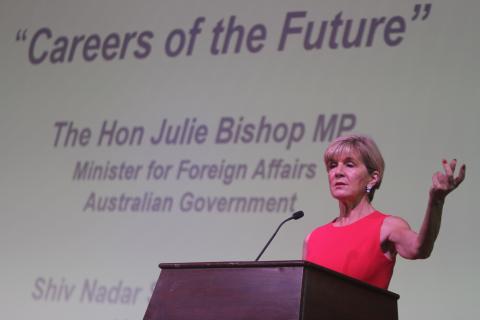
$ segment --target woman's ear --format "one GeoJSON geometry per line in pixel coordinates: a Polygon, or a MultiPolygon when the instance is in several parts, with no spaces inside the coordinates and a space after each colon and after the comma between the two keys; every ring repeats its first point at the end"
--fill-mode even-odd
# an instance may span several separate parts
{"type": "Polygon", "coordinates": [[[368,184],[372,189],[376,187],[379,184],[380,178],[379,172],[376,170],[375,170],[370,174],[371,178],[370,182],[368,184]]]}

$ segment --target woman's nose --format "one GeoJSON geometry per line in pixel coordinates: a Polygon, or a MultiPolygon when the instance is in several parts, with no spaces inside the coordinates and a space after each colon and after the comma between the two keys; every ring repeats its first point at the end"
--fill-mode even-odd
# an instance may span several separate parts
{"type": "Polygon", "coordinates": [[[340,177],[344,175],[343,168],[341,165],[337,165],[334,169],[334,173],[335,177],[340,177]]]}

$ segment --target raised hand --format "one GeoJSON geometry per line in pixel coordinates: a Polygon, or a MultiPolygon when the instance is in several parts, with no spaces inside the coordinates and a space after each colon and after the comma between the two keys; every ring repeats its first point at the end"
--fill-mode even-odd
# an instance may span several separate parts
{"type": "Polygon", "coordinates": [[[441,171],[434,173],[432,180],[432,185],[430,191],[430,195],[434,197],[437,200],[444,200],[447,195],[452,191],[458,187],[465,178],[466,167],[464,163],[459,170],[458,176],[454,176],[457,163],[457,159],[453,159],[449,164],[447,160],[443,160],[442,163],[444,170],[443,174],[441,171]]]}

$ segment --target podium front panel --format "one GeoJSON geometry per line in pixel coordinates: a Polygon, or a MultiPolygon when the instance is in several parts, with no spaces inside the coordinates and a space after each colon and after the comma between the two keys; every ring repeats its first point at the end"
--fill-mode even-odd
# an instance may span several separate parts
{"type": "Polygon", "coordinates": [[[305,261],[274,261],[270,262],[227,262],[160,264],[162,270],[143,320],[259,320],[398,320],[397,301],[399,296],[394,293],[384,290],[305,261]]]}

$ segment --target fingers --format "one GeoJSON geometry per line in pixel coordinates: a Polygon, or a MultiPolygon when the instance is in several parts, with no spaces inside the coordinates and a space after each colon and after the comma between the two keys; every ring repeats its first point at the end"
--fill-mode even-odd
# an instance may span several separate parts
{"type": "MultiPolygon", "coordinates": [[[[457,163],[457,159],[453,159],[449,164],[448,161],[444,159],[443,161],[442,159],[442,165],[444,169],[447,180],[452,187],[455,188],[463,181],[465,177],[466,167],[464,164],[460,167],[460,169],[459,173],[457,177],[454,177],[454,173],[456,168],[457,163]]],[[[437,182],[439,182],[439,177],[436,178],[437,182]]],[[[436,173],[437,176],[440,173],[436,173]]]]}
{"type": "Polygon", "coordinates": [[[455,186],[456,187],[464,180],[466,171],[466,167],[465,164],[463,164],[460,169],[459,174],[454,180],[455,186]]]}
{"type": "Polygon", "coordinates": [[[446,160],[442,160],[442,165],[444,169],[444,172],[437,171],[433,174],[432,179],[432,186],[430,190],[432,196],[436,199],[443,200],[449,193],[455,189],[461,184],[465,177],[466,171],[466,167],[464,164],[461,166],[457,177],[454,177],[454,173],[456,168],[457,162],[454,158],[449,164],[446,160]]]}
{"type": "Polygon", "coordinates": [[[454,171],[455,173],[455,169],[457,164],[457,160],[455,159],[453,159],[450,163],[450,167],[453,175],[454,171]]]}
{"type": "Polygon", "coordinates": [[[454,180],[453,173],[455,169],[456,165],[456,159],[453,159],[449,164],[447,160],[443,159],[445,160],[442,160],[442,165],[444,169],[448,182],[452,185],[454,184],[454,180]]]}

